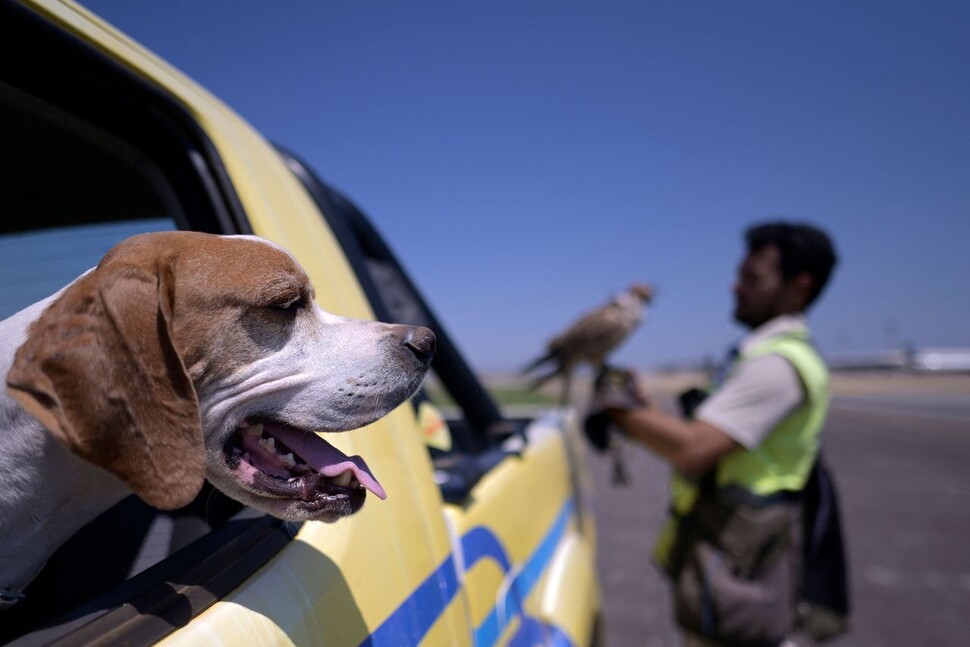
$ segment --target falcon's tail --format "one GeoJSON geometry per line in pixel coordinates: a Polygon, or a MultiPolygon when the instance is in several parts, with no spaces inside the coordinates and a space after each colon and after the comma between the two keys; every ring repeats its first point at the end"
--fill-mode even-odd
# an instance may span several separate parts
{"type": "Polygon", "coordinates": [[[528,387],[531,390],[538,390],[543,385],[550,380],[563,375],[562,367],[558,365],[555,369],[536,377],[529,382],[528,387]]]}
{"type": "Polygon", "coordinates": [[[521,369],[520,374],[525,375],[531,373],[541,366],[557,358],[555,353],[551,351],[535,359],[521,369]]]}
{"type": "Polygon", "coordinates": [[[549,381],[560,377],[567,385],[569,381],[569,372],[562,360],[560,354],[554,351],[551,351],[543,356],[538,358],[525,367],[520,373],[525,376],[531,374],[535,375],[530,380],[527,386],[529,390],[535,391],[539,389],[549,381]],[[536,369],[547,364],[552,364],[544,372],[536,374],[536,369]]]}

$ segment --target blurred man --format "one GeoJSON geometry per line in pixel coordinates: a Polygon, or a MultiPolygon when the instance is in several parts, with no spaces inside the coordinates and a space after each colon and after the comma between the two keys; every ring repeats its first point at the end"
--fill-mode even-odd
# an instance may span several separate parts
{"type": "Polygon", "coordinates": [[[715,381],[706,398],[684,418],[636,404],[647,400],[639,393],[617,398],[615,393],[597,393],[591,414],[606,413],[620,430],[670,462],[675,469],[671,487],[671,517],[655,548],[655,558],[672,579],[676,619],[685,632],[685,645],[779,645],[796,631],[801,550],[800,497],[818,456],[820,437],[829,401],[827,367],[811,345],[805,313],[825,287],[837,258],[827,234],[809,225],[774,222],[753,227],[746,232],[747,251],[736,277],[734,319],[751,331],[738,346],[722,378],[715,381]]]}

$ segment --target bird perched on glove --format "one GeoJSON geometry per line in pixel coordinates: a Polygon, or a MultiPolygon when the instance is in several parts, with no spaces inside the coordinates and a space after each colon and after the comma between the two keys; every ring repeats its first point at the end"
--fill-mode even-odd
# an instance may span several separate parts
{"type": "Polygon", "coordinates": [[[570,383],[573,370],[582,363],[589,363],[599,373],[604,367],[607,356],[631,335],[644,319],[645,307],[653,299],[653,289],[649,284],[633,283],[626,292],[621,293],[606,304],[583,315],[562,333],[548,343],[546,353],[532,362],[523,371],[524,375],[533,372],[545,365],[551,365],[552,369],[532,380],[531,388],[536,389],[552,378],[558,377],[562,378],[562,403],[567,402],[570,391],[570,383]]]}

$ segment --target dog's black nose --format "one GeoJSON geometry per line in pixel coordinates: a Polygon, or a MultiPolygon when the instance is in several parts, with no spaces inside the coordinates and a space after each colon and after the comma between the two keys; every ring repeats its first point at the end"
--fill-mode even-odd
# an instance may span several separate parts
{"type": "Polygon", "coordinates": [[[424,327],[413,327],[409,329],[404,338],[404,344],[416,357],[420,361],[426,365],[430,366],[432,360],[435,352],[436,342],[435,334],[429,329],[424,327]]]}

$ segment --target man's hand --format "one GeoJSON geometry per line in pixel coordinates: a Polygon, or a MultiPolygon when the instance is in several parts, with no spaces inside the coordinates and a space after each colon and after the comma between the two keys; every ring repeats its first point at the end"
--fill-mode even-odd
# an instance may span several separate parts
{"type": "Polygon", "coordinates": [[[634,372],[628,369],[606,366],[597,376],[594,383],[594,405],[602,409],[629,409],[649,406],[648,397],[640,387],[634,372]]]}
{"type": "Polygon", "coordinates": [[[649,406],[649,400],[640,388],[633,371],[616,367],[605,367],[595,378],[593,398],[584,423],[584,430],[588,440],[597,450],[604,451],[609,447],[612,422],[611,412],[640,408],[649,406]]]}

